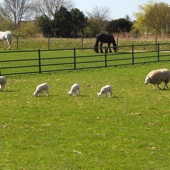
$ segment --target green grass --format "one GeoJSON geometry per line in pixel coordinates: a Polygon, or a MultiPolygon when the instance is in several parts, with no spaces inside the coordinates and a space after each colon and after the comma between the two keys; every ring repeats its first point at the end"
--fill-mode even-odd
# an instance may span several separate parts
{"type": "Polygon", "coordinates": [[[152,90],[152,86],[143,84],[146,74],[153,69],[168,67],[170,63],[156,63],[133,66],[73,71],[67,71],[54,73],[11,76],[6,76],[8,82],[4,91],[0,93],[1,102],[0,103],[1,112],[0,127],[0,169],[7,170],[50,170],[71,170],[75,170],[79,169],[88,170],[112,169],[117,170],[152,170],[169,170],[170,152],[170,137],[169,133],[170,111],[169,102],[170,90],[152,90]],[[50,86],[50,95],[46,98],[45,93],[40,97],[34,97],[33,95],[36,85],[46,81],[50,86]],[[97,94],[102,86],[109,84],[113,86],[113,98],[102,97],[98,99],[97,94]],[[81,90],[81,95],[76,97],[70,97],[67,93],[74,82],[80,84],[81,90]]]}
{"type": "MultiPolygon", "coordinates": [[[[108,67],[113,66],[128,65],[132,65],[132,52],[131,45],[125,48],[120,46],[117,53],[107,53],[107,63],[105,63],[105,53],[100,53],[96,54],[92,49],[76,49],[74,52],[74,49],[55,49],[49,51],[47,50],[40,50],[41,66],[41,71],[44,72],[62,70],[74,70],[75,68],[74,61],[76,61],[76,69],[88,68],[93,67],[105,67],[106,64],[108,67]],[[73,59],[76,55],[75,60],[73,59]]],[[[0,70],[2,75],[12,74],[25,73],[39,73],[39,50],[24,50],[22,51],[1,51],[0,54],[1,55],[0,62],[0,70]]],[[[134,64],[144,63],[151,62],[158,62],[158,52],[153,49],[153,45],[137,46],[135,50],[134,57],[134,64]],[[144,49],[146,47],[149,49],[144,49]]],[[[166,52],[162,48],[159,53],[159,57],[160,61],[169,61],[170,52],[168,46],[164,45],[166,46],[161,47],[166,49],[166,52]]]]}

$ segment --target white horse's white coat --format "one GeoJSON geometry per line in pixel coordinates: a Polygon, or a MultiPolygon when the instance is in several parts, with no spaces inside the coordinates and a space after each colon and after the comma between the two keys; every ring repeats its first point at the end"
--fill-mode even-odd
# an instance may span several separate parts
{"type": "Polygon", "coordinates": [[[4,43],[4,40],[7,40],[8,46],[9,51],[11,47],[10,48],[12,39],[12,35],[11,31],[6,31],[4,32],[0,31],[0,39],[2,42],[2,46],[3,44],[4,49],[6,49],[6,47],[4,43]]]}

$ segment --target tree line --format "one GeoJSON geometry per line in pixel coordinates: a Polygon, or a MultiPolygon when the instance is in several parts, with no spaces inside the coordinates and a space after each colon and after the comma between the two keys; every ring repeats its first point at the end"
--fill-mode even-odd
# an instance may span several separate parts
{"type": "Polygon", "coordinates": [[[17,36],[35,36],[38,34],[43,34],[44,37],[85,37],[93,37],[97,34],[101,32],[114,33],[131,33],[137,36],[141,34],[151,34],[170,35],[170,8],[169,4],[163,3],[154,3],[150,1],[142,6],[139,6],[139,11],[135,15],[135,20],[132,22],[128,15],[123,18],[108,20],[110,13],[109,7],[104,7],[100,8],[96,5],[91,12],[87,12],[87,16],[81,11],[77,8],[74,8],[74,3],[70,0],[3,0],[0,4],[0,30],[11,29],[17,36]]]}

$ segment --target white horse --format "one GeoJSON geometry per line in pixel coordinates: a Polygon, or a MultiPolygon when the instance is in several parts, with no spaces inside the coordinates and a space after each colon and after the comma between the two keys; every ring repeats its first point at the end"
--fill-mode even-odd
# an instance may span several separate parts
{"type": "Polygon", "coordinates": [[[12,39],[12,35],[11,31],[6,31],[4,32],[0,31],[0,39],[2,42],[2,46],[3,44],[4,49],[6,49],[6,47],[4,43],[4,40],[7,40],[8,46],[9,51],[10,49],[12,39]]]}

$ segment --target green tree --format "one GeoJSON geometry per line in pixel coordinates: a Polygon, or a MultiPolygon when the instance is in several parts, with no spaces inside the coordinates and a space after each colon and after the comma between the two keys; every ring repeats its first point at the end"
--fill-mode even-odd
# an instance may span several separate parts
{"type": "Polygon", "coordinates": [[[45,15],[42,16],[37,19],[38,21],[38,25],[42,32],[44,37],[51,36],[52,38],[53,34],[52,27],[52,22],[50,18],[49,18],[45,15]]]}
{"type": "Polygon", "coordinates": [[[85,16],[79,9],[75,8],[71,10],[72,20],[73,25],[74,23],[74,31],[75,37],[78,37],[78,33],[81,33],[82,36],[83,34],[84,29],[87,24],[87,17],[85,17],[85,16]]]}
{"type": "Polygon", "coordinates": [[[129,17],[125,17],[127,18],[122,18],[115,20],[110,21],[107,26],[106,29],[107,32],[111,33],[116,32],[116,33],[125,32],[130,32],[131,30],[131,28],[133,23],[134,22],[130,21],[129,17]]]}
{"type": "Polygon", "coordinates": [[[1,16],[0,17],[0,21],[1,25],[0,23],[0,29],[1,31],[10,30],[14,30],[15,28],[15,26],[12,21],[5,18],[1,16]]]}
{"type": "Polygon", "coordinates": [[[55,32],[56,36],[61,37],[59,36],[64,37],[70,37],[74,36],[72,35],[74,28],[74,26],[72,18],[71,12],[68,11],[65,7],[61,7],[58,11],[57,10],[54,16],[53,25],[53,29],[55,32]]]}
{"type": "Polygon", "coordinates": [[[161,34],[169,34],[170,30],[170,9],[169,5],[162,2],[160,3],[154,3],[150,1],[148,2],[150,3],[143,5],[145,6],[139,6],[140,10],[141,11],[135,14],[136,20],[135,24],[134,25],[134,29],[139,31],[139,32],[143,34],[144,33],[161,34]]]}

